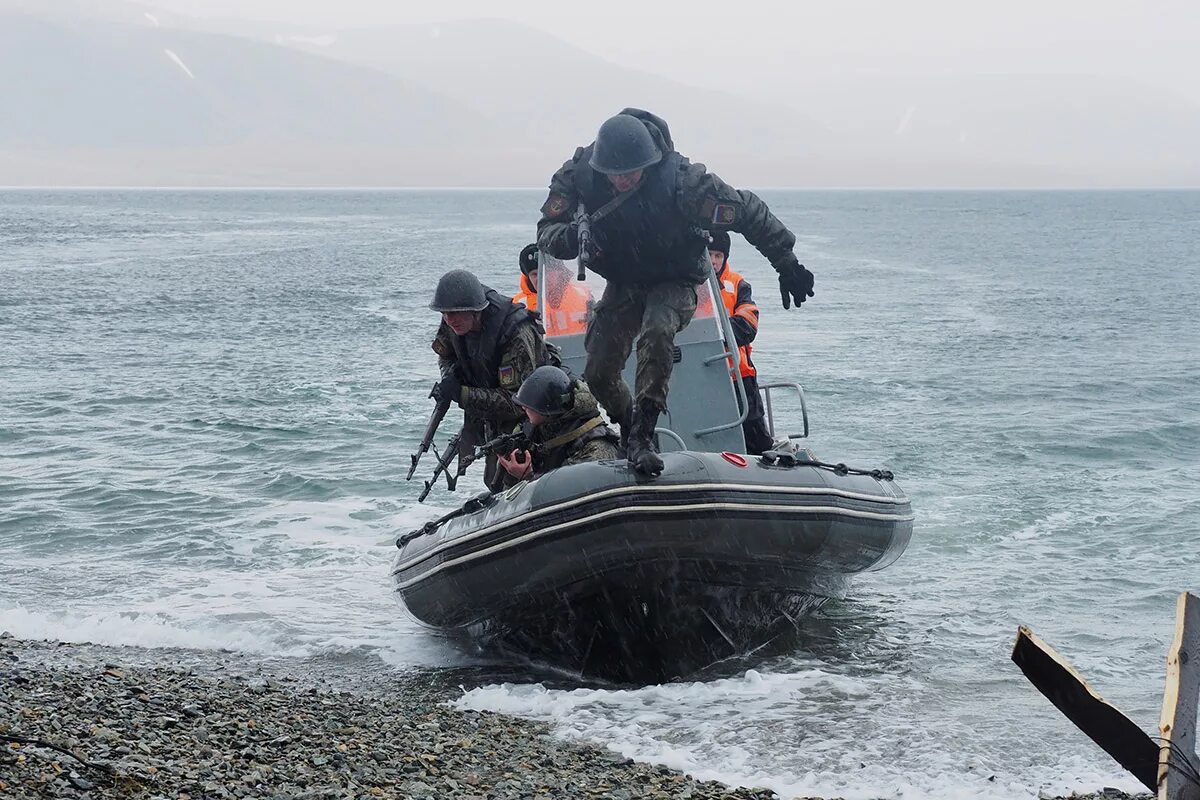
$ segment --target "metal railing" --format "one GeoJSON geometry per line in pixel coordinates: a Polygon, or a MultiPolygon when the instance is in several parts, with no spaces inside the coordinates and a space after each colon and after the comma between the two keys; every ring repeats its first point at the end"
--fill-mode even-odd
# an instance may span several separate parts
{"type": "Polygon", "coordinates": [[[774,439],[776,434],[771,395],[772,390],[783,389],[794,389],[800,397],[803,426],[803,434],[786,434],[788,439],[807,438],[809,434],[809,421],[805,396],[802,386],[796,382],[776,382],[760,385],[759,390],[763,393],[769,432],[774,439]]]}
{"type": "Polygon", "coordinates": [[[715,271],[709,270],[708,282],[714,311],[720,321],[726,347],[725,352],[709,357],[702,363],[706,366],[723,361],[729,364],[728,368],[741,410],[740,416],[731,422],[697,430],[692,435],[697,438],[741,426],[746,419],[749,411],[748,399],[740,375],[741,361],[740,354],[726,308],[721,300],[722,296],[715,271]]]}

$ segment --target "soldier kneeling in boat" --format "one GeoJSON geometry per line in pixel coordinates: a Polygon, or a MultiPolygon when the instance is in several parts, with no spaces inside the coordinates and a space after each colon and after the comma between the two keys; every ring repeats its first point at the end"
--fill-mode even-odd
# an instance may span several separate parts
{"type": "Polygon", "coordinates": [[[515,403],[523,408],[528,420],[522,428],[532,449],[515,449],[499,458],[499,464],[513,480],[525,480],[535,478],[560,467],[587,462],[622,458],[618,435],[603,422],[597,402],[585,382],[572,378],[562,369],[551,365],[538,368],[523,382],[514,399],[515,403]]]}
{"type": "MultiPolygon", "coordinates": [[[[541,324],[535,314],[482,284],[474,274],[465,270],[453,270],[444,274],[439,281],[429,308],[440,313],[441,323],[432,346],[438,357],[442,377],[433,392],[434,398],[458,404],[464,411],[463,438],[459,445],[460,467],[474,451],[474,447],[519,423],[526,416],[513,397],[520,386],[540,366],[556,360],[547,349],[541,324]]],[[[495,455],[489,454],[485,463],[484,480],[489,489],[495,490],[503,484],[505,476],[498,469],[495,455]]]]}

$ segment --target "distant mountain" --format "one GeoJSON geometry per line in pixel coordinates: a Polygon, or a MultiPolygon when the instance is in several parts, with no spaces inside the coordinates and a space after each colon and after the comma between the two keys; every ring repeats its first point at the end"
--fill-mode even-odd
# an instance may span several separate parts
{"type": "Polygon", "coordinates": [[[694,86],[614,64],[538,30],[511,21],[488,19],[429,25],[390,26],[376,29],[296,32],[281,28],[272,39],[279,43],[402,76],[483,112],[511,141],[544,142],[549,146],[544,176],[535,178],[539,185],[576,146],[589,143],[602,120],[628,106],[646,108],[668,120],[679,151],[723,174],[741,156],[769,153],[778,161],[803,161],[833,144],[831,135],[783,98],[775,104],[703,88],[707,70],[720,69],[719,62],[698,59],[694,86]]]}
{"type": "Polygon", "coordinates": [[[456,154],[488,138],[489,122],[479,113],[427,89],[374,70],[247,39],[146,25],[120,24],[91,19],[71,21],[0,11],[0,184],[38,182],[166,182],[302,184],[319,179],[340,184],[354,176],[369,182],[380,177],[375,164],[387,164],[386,183],[405,183],[443,177],[430,174],[429,165],[451,163],[456,154]]]}
{"type": "Polygon", "coordinates": [[[1200,185],[1200,107],[1134,82],[1083,76],[803,77],[792,83],[767,75],[743,95],[703,88],[719,81],[720,59],[698,59],[692,86],[620,66],[527,26],[499,19],[331,32],[264,23],[190,19],[121,0],[0,0],[0,184],[351,185],[542,186],[575,146],[588,143],[602,120],[626,105],[644,107],[667,118],[679,150],[737,186],[1011,186],[1200,185]]]}
{"type": "Polygon", "coordinates": [[[7,13],[0,20],[0,107],[13,112],[0,129],[0,146],[210,146],[267,140],[280,146],[303,144],[369,144],[440,149],[465,141],[467,132],[484,123],[481,116],[453,101],[381,73],[248,40],[185,31],[88,22],[71,25],[7,13]]]}
{"type": "Polygon", "coordinates": [[[556,156],[590,140],[600,120],[627,104],[651,109],[670,121],[678,149],[736,183],[763,185],[1039,185],[1199,185],[1200,106],[1133,81],[1092,76],[879,76],[869,79],[799,77],[793,84],[768,75],[742,95],[701,88],[722,68],[721,59],[698,59],[692,86],[611,63],[535,29],[506,20],[473,20],[440,24],[330,31],[276,29],[271,38],[276,42],[403,76],[482,111],[505,132],[531,143],[546,142],[556,156]]]}

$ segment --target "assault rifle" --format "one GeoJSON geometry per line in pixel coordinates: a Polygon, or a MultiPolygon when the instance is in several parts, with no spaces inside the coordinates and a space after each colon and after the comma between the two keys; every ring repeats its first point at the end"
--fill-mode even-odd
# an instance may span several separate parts
{"type": "MultiPolygon", "coordinates": [[[[451,398],[444,398],[438,401],[430,417],[417,452],[410,456],[411,460],[410,468],[407,474],[406,480],[412,480],[421,457],[429,450],[433,442],[434,436],[451,405],[451,398]]],[[[432,390],[429,397],[435,397],[432,390]]]]}
{"type": "Polygon", "coordinates": [[[474,453],[466,457],[462,463],[463,468],[490,453],[506,455],[510,451],[523,444],[522,449],[533,451],[537,448],[529,440],[527,435],[523,431],[519,430],[511,433],[498,436],[476,447],[474,453]]]}
{"type": "Polygon", "coordinates": [[[425,482],[423,490],[417,501],[422,503],[428,496],[440,476],[445,473],[449,491],[455,491],[458,478],[462,473],[461,469],[455,470],[453,476],[448,468],[457,455],[465,432],[465,426],[448,442],[445,452],[439,455],[435,445],[433,450],[438,458],[437,465],[429,480],[425,482]]]}
{"type": "Polygon", "coordinates": [[[592,248],[591,219],[587,213],[584,204],[580,202],[573,220],[577,223],[579,247],[577,281],[586,281],[586,271],[591,265],[593,253],[592,248]]]}

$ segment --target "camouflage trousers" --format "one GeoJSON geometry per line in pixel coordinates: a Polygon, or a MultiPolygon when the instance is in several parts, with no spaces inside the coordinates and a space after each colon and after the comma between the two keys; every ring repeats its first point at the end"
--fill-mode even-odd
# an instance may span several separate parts
{"type": "Polygon", "coordinates": [[[649,285],[609,283],[594,310],[594,317],[588,328],[585,343],[587,358],[584,377],[596,398],[614,420],[621,421],[632,407],[632,401],[648,400],[661,411],[665,408],[673,362],[674,336],[691,321],[697,305],[697,290],[692,284],[667,282],[649,285]],[[637,363],[635,389],[632,397],[621,373],[636,340],[637,363]]]}

